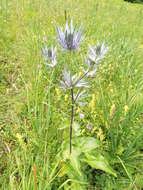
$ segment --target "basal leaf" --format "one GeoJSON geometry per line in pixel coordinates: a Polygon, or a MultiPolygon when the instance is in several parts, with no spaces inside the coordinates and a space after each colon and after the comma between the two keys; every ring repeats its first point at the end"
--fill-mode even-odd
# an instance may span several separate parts
{"type": "Polygon", "coordinates": [[[100,146],[100,142],[96,139],[92,137],[77,137],[79,138],[75,138],[74,137],[73,142],[74,145],[79,147],[80,151],[86,153],[84,152],[89,152],[94,149],[98,148],[100,146]]]}
{"type": "Polygon", "coordinates": [[[109,164],[106,158],[99,153],[97,151],[96,155],[95,155],[88,153],[85,154],[85,159],[82,160],[85,161],[87,163],[93,168],[99,169],[104,171],[110,174],[111,174],[116,177],[116,173],[115,172],[109,164]]]}

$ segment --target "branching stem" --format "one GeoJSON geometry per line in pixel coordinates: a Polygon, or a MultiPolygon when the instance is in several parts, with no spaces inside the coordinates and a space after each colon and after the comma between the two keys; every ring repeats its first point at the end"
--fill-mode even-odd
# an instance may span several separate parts
{"type": "Polygon", "coordinates": [[[84,73],[75,83],[75,84],[72,85],[74,86],[80,81],[88,74],[90,70],[86,70],[88,71],[84,73]]]}
{"type": "Polygon", "coordinates": [[[72,152],[72,129],[73,125],[74,111],[74,103],[76,102],[76,98],[77,100],[79,93],[75,99],[74,101],[74,96],[73,89],[76,84],[86,76],[89,72],[89,70],[81,76],[75,83],[71,89],[71,100],[72,104],[71,111],[71,115],[70,130],[70,155],[72,152]]]}

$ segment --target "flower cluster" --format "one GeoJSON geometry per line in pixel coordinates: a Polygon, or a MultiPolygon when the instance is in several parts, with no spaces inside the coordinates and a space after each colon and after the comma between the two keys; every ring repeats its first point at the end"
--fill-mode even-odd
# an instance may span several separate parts
{"type": "MultiPolygon", "coordinates": [[[[79,73],[73,74],[71,70],[70,71],[66,65],[65,64],[62,74],[63,75],[61,80],[60,81],[60,88],[66,90],[70,90],[71,92],[71,114],[70,133],[70,154],[72,150],[72,128],[74,113],[74,104],[76,103],[80,105],[80,106],[84,106],[88,103],[84,99],[87,98],[86,88],[90,87],[89,86],[89,77],[95,77],[98,66],[105,57],[107,53],[109,48],[105,46],[105,45],[104,41],[101,45],[98,41],[97,45],[92,47],[90,44],[88,47],[88,52],[86,56],[85,63],[86,69],[88,66],[88,69],[81,72],[84,73],[79,75],[79,73]]],[[[73,26],[73,20],[72,18],[69,26],[67,19],[66,21],[65,28],[63,31],[61,27],[57,26],[56,27],[58,39],[59,44],[62,50],[75,51],[79,50],[80,45],[83,39],[83,35],[81,25],[79,29],[78,28],[73,26]]],[[[56,48],[50,47],[52,48],[48,48],[46,45],[45,48],[42,48],[42,52],[46,66],[50,67],[54,67],[58,64],[56,53],[56,48]]],[[[94,98],[93,96],[93,100],[91,103],[92,112],[94,112],[94,98]]],[[[88,130],[92,129],[92,125],[88,123],[87,128],[88,130]]],[[[80,118],[84,118],[84,114],[80,113],[80,118]]],[[[45,39],[44,42],[46,42],[45,39]]],[[[66,97],[65,100],[67,99],[66,97]]]]}
{"type": "MultiPolygon", "coordinates": [[[[80,45],[83,38],[83,36],[81,26],[80,26],[79,30],[78,28],[73,26],[73,19],[71,19],[70,27],[67,20],[66,22],[64,32],[61,27],[57,26],[56,28],[58,36],[58,41],[60,45],[61,48],[67,50],[71,51],[74,50],[78,50],[80,45]]],[[[97,68],[99,64],[105,57],[107,53],[109,48],[105,46],[105,42],[104,41],[101,45],[98,41],[97,46],[96,45],[92,47],[90,44],[88,47],[88,52],[86,57],[85,62],[88,66],[88,71],[85,76],[95,76],[96,74],[97,68]]],[[[45,64],[49,67],[55,67],[57,64],[56,52],[56,48],[50,47],[52,48],[48,48],[46,45],[45,48],[42,48],[42,52],[44,59],[45,64]],[[51,62],[51,64],[47,64],[47,60],[51,62]]],[[[65,72],[68,70],[64,70],[63,75],[65,75],[65,72]]],[[[72,80],[73,77],[70,76],[70,79],[67,80],[72,80]]],[[[67,87],[66,85],[66,88],[69,88],[69,83],[67,87]]],[[[69,76],[69,72],[67,75],[69,76]]]]}
{"type": "MultiPolygon", "coordinates": [[[[93,46],[89,45],[88,48],[88,52],[85,61],[85,63],[88,67],[87,71],[83,70],[84,75],[80,76],[80,78],[78,74],[72,75],[71,71],[66,68],[68,67],[64,66],[63,73],[63,78],[60,82],[60,87],[63,89],[83,88],[88,88],[88,83],[85,79],[85,78],[90,77],[94,77],[96,76],[96,72],[99,64],[105,57],[107,53],[109,48],[105,46],[105,45],[104,41],[101,45],[98,41],[97,46],[93,46]]],[[[78,50],[83,37],[81,26],[78,30],[78,28],[73,26],[73,20],[72,18],[69,26],[68,21],[66,21],[65,28],[64,32],[61,27],[57,26],[56,28],[58,37],[58,41],[60,45],[61,48],[67,50],[72,51],[78,50]]],[[[42,52],[44,59],[44,61],[47,67],[54,67],[57,65],[56,48],[50,47],[52,48],[48,48],[46,45],[45,48],[42,48],[42,52]],[[46,62],[50,62],[50,64],[48,63],[46,62]]],[[[81,90],[79,94],[81,98],[81,90]]],[[[78,100],[79,96],[77,96],[78,100]]]]}
{"type": "MultiPolygon", "coordinates": [[[[63,73],[63,77],[61,81],[60,79],[60,88],[67,90],[68,89],[78,88],[81,89],[76,95],[73,96],[77,97],[75,99],[76,101],[80,100],[79,102],[81,103],[81,98],[82,100],[85,96],[85,91],[81,90],[84,88],[87,88],[89,85],[87,81],[88,77],[95,77],[98,66],[100,63],[105,57],[107,53],[109,48],[105,46],[105,42],[104,41],[101,45],[98,41],[97,45],[93,46],[93,48],[90,44],[88,47],[88,52],[86,56],[85,63],[88,67],[88,69],[87,70],[83,70],[83,75],[80,76],[77,74],[72,75],[71,71],[67,69],[67,66],[64,66],[63,73]],[[83,91],[84,93],[81,92],[83,91]]],[[[66,21],[65,28],[64,32],[61,27],[57,26],[56,28],[58,37],[58,41],[61,48],[65,50],[73,51],[77,51],[78,50],[80,45],[83,38],[82,30],[80,26],[79,30],[78,28],[73,26],[73,20],[72,18],[69,26],[68,21],[66,21]]],[[[50,47],[52,48],[48,48],[46,45],[45,48],[42,48],[42,52],[44,59],[45,65],[48,67],[55,67],[57,64],[56,48],[50,47]]]]}

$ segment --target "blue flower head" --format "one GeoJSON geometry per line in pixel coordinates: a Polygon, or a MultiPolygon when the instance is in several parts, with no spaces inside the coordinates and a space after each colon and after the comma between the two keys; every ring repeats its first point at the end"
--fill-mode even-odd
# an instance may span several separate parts
{"type": "Polygon", "coordinates": [[[58,35],[58,40],[60,45],[62,49],[69,50],[78,50],[81,42],[83,38],[82,35],[82,31],[81,26],[78,30],[76,26],[74,29],[73,24],[73,19],[71,19],[70,27],[67,20],[65,26],[65,31],[62,30],[61,27],[56,27],[58,35]]]}

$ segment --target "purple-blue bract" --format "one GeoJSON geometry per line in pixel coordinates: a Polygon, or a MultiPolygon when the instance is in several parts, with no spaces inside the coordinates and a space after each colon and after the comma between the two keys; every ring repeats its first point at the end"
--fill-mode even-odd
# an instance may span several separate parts
{"type": "Polygon", "coordinates": [[[58,36],[58,40],[60,45],[62,49],[69,50],[78,50],[78,49],[83,38],[82,35],[82,31],[81,26],[78,30],[76,26],[74,29],[73,23],[73,19],[71,19],[71,22],[69,27],[68,22],[67,20],[65,26],[65,31],[62,30],[61,27],[58,26],[56,27],[58,36]]]}

